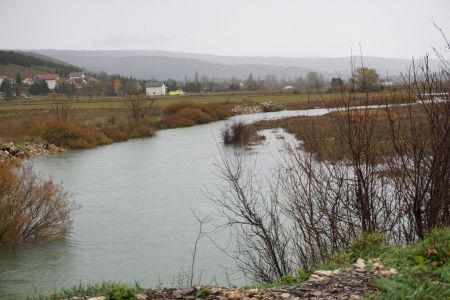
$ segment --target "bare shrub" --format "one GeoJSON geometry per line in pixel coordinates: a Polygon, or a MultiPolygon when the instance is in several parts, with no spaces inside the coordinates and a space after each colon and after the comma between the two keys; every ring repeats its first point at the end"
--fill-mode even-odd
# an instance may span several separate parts
{"type": "Polygon", "coordinates": [[[398,201],[405,203],[407,215],[414,223],[414,229],[410,230],[421,239],[434,228],[441,226],[450,226],[450,100],[441,101],[434,99],[433,95],[447,95],[450,90],[450,73],[448,67],[436,73],[430,70],[428,58],[427,56],[421,64],[413,63],[404,78],[411,101],[405,107],[403,112],[387,107],[386,111],[388,116],[391,142],[396,155],[387,160],[391,171],[394,175],[393,179],[398,190],[398,201]],[[424,118],[416,118],[419,113],[424,118]]]}
{"type": "Polygon", "coordinates": [[[32,242],[49,241],[63,238],[70,232],[72,221],[71,214],[73,209],[73,205],[69,200],[68,194],[63,190],[62,186],[54,184],[51,180],[45,180],[39,179],[30,166],[20,167],[14,171],[5,163],[0,163],[0,243],[9,246],[17,246],[32,242]]]}
{"type": "MultiPolygon", "coordinates": [[[[409,243],[422,238],[434,228],[441,226],[450,226],[450,100],[435,99],[434,95],[446,95],[450,90],[450,79],[448,67],[436,72],[429,69],[427,56],[420,68],[414,61],[405,80],[406,97],[402,97],[402,102],[407,103],[398,108],[386,105],[384,109],[375,110],[369,106],[373,103],[368,92],[363,107],[353,108],[355,97],[354,91],[340,96],[340,109],[331,114],[332,122],[327,123],[333,133],[332,137],[325,139],[319,137],[317,132],[302,128],[297,129],[304,142],[293,146],[288,145],[277,175],[268,180],[269,189],[265,188],[254,169],[245,167],[240,157],[222,157],[218,170],[229,186],[213,198],[237,242],[237,251],[233,253],[241,268],[257,281],[269,281],[278,279],[297,268],[311,268],[345,247],[361,234],[381,232],[390,243],[399,244],[409,243]],[[317,156],[324,144],[330,141],[336,151],[340,151],[339,159],[328,161],[317,156]],[[386,121],[381,127],[380,120],[386,121]]],[[[233,140],[232,132],[224,132],[222,138],[233,140]]]]}
{"type": "Polygon", "coordinates": [[[289,237],[283,223],[280,204],[276,198],[270,197],[278,195],[274,193],[266,194],[262,188],[262,183],[258,181],[255,175],[257,170],[253,167],[245,168],[242,161],[242,156],[235,153],[233,157],[229,157],[223,154],[217,165],[220,174],[229,184],[229,188],[222,190],[219,195],[210,195],[211,199],[217,204],[220,214],[227,222],[223,225],[230,228],[238,247],[231,255],[238,263],[243,272],[256,282],[268,282],[288,274],[292,271],[292,265],[289,260],[289,237]]]}
{"type": "Polygon", "coordinates": [[[220,133],[222,140],[224,144],[244,143],[249,140],[249,132],[246,127],[244,122],[240,121],[233,121],[231,124],[222,129],[220,133]]]}
{"type": "Polygon", "coordinates": [[[164,117],[160,125],[164,128],[170,128],[190,126],[197,124],[202,124],[226,118],[231,114],[230,110],[223,104],[212,103],[200,104],[189,102],[181,102],[166,106],[163,110],[164,117]]]}
{"type": "Polygon", "coordinates": [[[62,147],[66,147],[72,149],[82,149],[95,147],[99,145],[109,144],[113,141],[106,136],[103,132],[85,127],[73,122],[59,122],[50,120],[49,121],[36,124],[33,130],[41,136],[46,142],[62,147]]]}
{"type": "Polygon", "coordinates": [[[67,122],[72,115],[74,111],[71,101],[71,95],[66,95],[65,97],[61,97],[57,95],[54,99],[50,110],[54,116],[57,121],[62,122],[67,122]]]}
{"type": "Polygon", "coordinates": [[[129,111],[133,120],[136,124],[140,123],[144,121],[145,117],[151,113],[154,102],[154,100],[150,100],[144,97],[138,95],[136,96],[130,96],[123,99],[123,102],[129,111]]]}

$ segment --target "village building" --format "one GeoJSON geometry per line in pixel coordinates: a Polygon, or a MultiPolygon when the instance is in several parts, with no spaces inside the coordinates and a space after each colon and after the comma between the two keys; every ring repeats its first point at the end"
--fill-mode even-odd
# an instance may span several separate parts
{"type": "Polygon", "coordinates": [[[150,82],[146,84],[146,95],[148,96],[165,95],[166,93],[167,88],[164,82],[150,82]]]}
{"type": "Polygon", "coordinates": [[[0,76],[0,87],[1,85],[2,84],[4,80],[9,81],[9,82],[11,86],[11,87],[15,86],[16,80],[12,77],[5,75],[7,76],[0,76]]]}
{"type": "Polygon", "coordinates": [[[86,74],[83,72],[73,72],[69,73],[69,79],[70,81],[75,80],[86,80],[86,74]]]}
{"type": "Polygon", "coordinates": [[[35,76],[35,79],[40,80],[42,80],[46,82],[50,90],[54,90],[56,87],[59,76],[58,74],[39,74],[35,76]]]}
{"type": "Polygon", "coordinates": [[[28,86],[33,84],[34,83],[34,79],[33,81],[32,77],[28,77],[24,79],[23,78],[22,82],[24,85],[28,85],[28,86]]]}
{"type": "Polygon", "coordinates": [[[83,72],[71,72],[70,74],[69,72],[69,77],[68,82],[77,88],[81,88],[85,85],[87,84],[87,77],[85,73],[83,72]]]}

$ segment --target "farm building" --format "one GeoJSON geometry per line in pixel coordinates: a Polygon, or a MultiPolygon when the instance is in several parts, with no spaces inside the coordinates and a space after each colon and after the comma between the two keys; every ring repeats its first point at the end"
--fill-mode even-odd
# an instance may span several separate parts
{"type": "Polygon", "coordinates": [[[25,85],[29,85],[28,86],[33,84],[34,81],[33,80],[31,77],[28,77],[23,80],[22,79],[22,83],[25,85]]]}
{"type": "Polygon", "coordinates": [[[148,96],[165,95],[167,89],[165,83],[161,82],[150,82],[146,84],[146,95],[148,96]]]}
{"type": "Polygon", "coordinates": [[[15,79],[11,77],[6,75],[7,76],[0,76],[0,86],[4,80],[9,81],[9,83],[12,85],[10,86],[14,86],[16,82],[16,80],[15,79]]]}
{"type": "Polygon", "coordinates": [[[59,76],[58,74],[40,74],[35,76],[37,80],[42,80],[46,82],[50,90],[54,90],[56,86],[59,76]]]}

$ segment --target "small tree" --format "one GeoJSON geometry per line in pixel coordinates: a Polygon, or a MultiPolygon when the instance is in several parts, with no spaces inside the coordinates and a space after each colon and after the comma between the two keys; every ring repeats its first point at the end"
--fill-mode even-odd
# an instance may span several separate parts
{"type": "Polygon", "coordinates": [[[152,106],[153,106],[153,101],[137,95],[138,96],[131,96],[124,99],[123,102],[124,104],[130,112],[131,116],[135,123],[136,124],[142,123],[147,115],[150,114],[152,106]]]}
{"type": "Polygon", "coordinates": [[[61,97],[57,96],[54,100],[51,107],[51,111],[56,119],[60,122],[67,122],[72,114],[73,113],[73,109],[71,101],[71,94],[67,94],[66,96],[61,97]]]}
{"type": "Polygon", "coordinates": [[[120,95],[120,94],[122,90],[122,84],[120,80],[119,79],[115,79],[117,80],[114,80],[114,82],[113,86],[114,92],[116,96],[120,95]]]}
{"type": "Polygon", "coordinates": [[[356,85],[358,90],[362,92],[367,92],[372,91],[376,89],[376,84],[379,78],[379,76],[376,70],[377,69],[372,69],[364,67],[360,67],[355,70],[353,77],[353,80],[356,85]]]}
{"type": "Polygon", "coordinates": [[[48,241],[64,238],[71,230],[73,205],[69,199],[69,195],[63,190],[62,186],[54,184],[51,180],[42,180],[34,173],[31,167],[21,167],[13,172],[9,165],[4,162],[0,164],[0,243],[9,246],[17,246],[31,242],[48,241]]]}
{"type": "Polygon", "coordinates": [[[343,82],[341,78],[337,77],[333,78],[332,77],[331,83],[331,87],[334,89],[336,89],[342,86],[343,84],[343,82]]]}
{"type": "Polygon", "coordinates": [[[15,95],[16,97],[20,97],[21,93],[21,89],[22,79],[19,73],[17,73],[16,78],[15,91],[15,95]]]}
{"type": "Polygon", "coordinates": [[[142,86],[139,81],[136,81],[132,87],[132,94],[135,95],[140,95],[142,91],[142,86]]]}
{"type": "Polygon", "coordinates": [[[10,82],[7,80],[3,80],[0,87],[0,91],[4,93],[5,93],[6,97],[11,97],[12,95],[12,88],[10,82]]]}
{"type": "Polygon", "coordinates": [[[256,82],[253,77],[252,73],[251,72],[246,80],[245,79],[244,85],[246,90],[256,90],[256,82]]]}
{"type": "Polygon", "coordinates": [[[41,80],[37,80],[30,86],[29,93],[32,95],[45,95],[49,93],[50,91],[50,90],[46,82],[46,81],[41,80]]]}
{"type": "Polygon", "coordinates": [[[309,89],[313,90],[318,91],[322,88],[324,84],[324,80],[322,75],[321,75],[316,72],[308,72],[306,76],[307,85],[309,89]]]}

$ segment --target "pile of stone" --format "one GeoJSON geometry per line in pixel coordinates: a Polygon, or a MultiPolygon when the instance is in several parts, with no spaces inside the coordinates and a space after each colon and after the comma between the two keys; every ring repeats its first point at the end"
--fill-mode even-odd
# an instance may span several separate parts
{"type": "Polygon", "coordinates": [[[236,105],[232,110],[232,114],[236,115],[245,114],[250,114],[266,112],[271,112],[280,111],[285,109],[282,105],[269,101],[260,104],[254,105],[236,105]]]}
{"type": "Polygon", "coordinates": [[[258,105],[250,106],[252,105],[236,105],[232,110],[232,114],[236,115],[247,114],[262,113],[263,111],[262,107],[258,105]]]}
{"type": "Polygon", "coordinates": [[[309,280],[289,290],[289,293],[302,299],[363,299],[365,295],[375,293],[377,290],[367,285],[370,279],[382,277],[390,277],[398,273],[395,269],[384,270],[383,266],[379,260],[369,260],[368,263],[372,268],[367,268],[365,261],[361,258],[354,264],[354,268],[340,269],[330,271],[320,270],[311,275],[309,280]]]}
{"type": "Polygon", "coordinates": [[[272,101],[267,101],[269,102],[264,102],[260,104],[264,112],[270,112],[281,111],[285,109],[281,104],[270,102],[272,101]]]}
{"type": "Polygon", "coordinates": [[[16,158],[21,159],[45,155],[51,153],[59,153],[67,151],[66,149],[56,146],[52,144],[42,143],[43,144],[35,143],[29,143],[22,145],[15,144],[10,142],[0,145],[0,160],[4,160],[16,158]]]}

